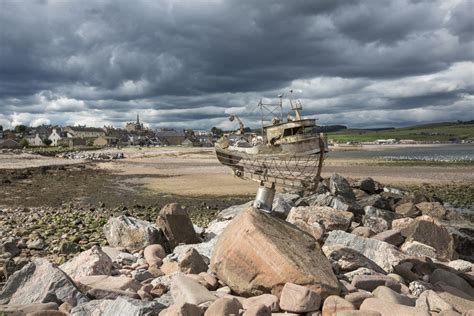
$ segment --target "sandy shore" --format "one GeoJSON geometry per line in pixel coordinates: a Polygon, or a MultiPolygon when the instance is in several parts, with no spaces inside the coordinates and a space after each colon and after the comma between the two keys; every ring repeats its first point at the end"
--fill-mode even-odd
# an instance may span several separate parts
{"type": "MultiPolygon", "coordinates": [[[[258,184],[251,181],[245,181],[233,176],[230,169],[219,164],[215,157],[212,149],[192,148],[169,148],[164,149],[146,149],[140,150],[128,149],[124,152],[128,159],[106,163],[101,163],[99,167],[124,175],[130,175],[130,183],[141,183],[149,190],[174,194],[189,195],[220,195],[243,194],[254,194],[258,184]]],[[[325,162],[323,170],[323,176],[329,176],[335,172],[351,178],[360,178],[369,176],[383,183],[395,185],[400,184],[406,184],[468,182],[474,181],[474,168],[458,166],[384,166],[370,165],[370,160],[364,159],[346,159],[329,157],[325,162]]]]}

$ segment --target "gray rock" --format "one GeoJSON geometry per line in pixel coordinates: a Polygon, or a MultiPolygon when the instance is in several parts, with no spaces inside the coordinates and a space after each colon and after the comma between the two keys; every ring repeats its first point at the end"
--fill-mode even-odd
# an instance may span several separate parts
{"type": "Polygon", "coordinates": [[[331,175],[329,184],[329,188],[331,193],[336,196],[341,196],[350,200],[355,200],[355,196],[349,183],[345,178],[340,175],[335,173],[331,175]]]}
{"type": "Polygon", "coordinates": [[[361,237],[339,230],[330,232],[325,242],[324,246],[341,245],[354,249],[359,252],[374,262],[387,272],[393,272],[393,266],[397,265],[400,261],[408,257],[392,245],[382,241],[361,237]]]}
{"type": "Polygon", "coordinates": [[[355,201],[347,200],[346,198],[340,197],[334,197],[332,200],[330,205],[331,207],[340,211],[345,211],[350,212],[356,215],[362,215],[363,213],[363,208],[356,203],[355,201]]]}
{"type": "Polygon", "coordinates": [[[377,234],[371,237],[371,238],[385,242],[386,242],[395,246],[398,246],[404,243],[404,238],[401,234],[400,230],[392,229],[377,234]]]}
{"type": "Polygon", "coordinates": [[[60,269],[70,276],[71,278],[76,279],[79,277],[93,275],[110,275],[113,267],[112,261],[108,255],[104,252],[103,252],[99,246],[94,246],[88,250],[83,252],[77,256],[60,266],[60,269]]]}
{"type": "Polygon", "coordinates": [[[417,204],[416,203],[416,208],[420,210],[423,215],[427,215],[432,217],[441,218],[445,216],[446,214],[446,210],[442,204],[438,202],[422,202],[417,204]]]}
{"type": "Polygon", "coordinates": [[[136,299],[125,297],[119,297],[111,303],[106,306],[103,313],[103,316],[149,316],[158,315],[159,312],[167,307],[161,304],[156,301],[144,301],[136,299]]]}
{"type": "Polygon", "coordinates": [[[248,202],[240,205],[236,205],[229,207],[225,209],[220,212],[219,213],[216,218],[220,220],[228,220],[232,219],[237,215],[243,210],[247,209],[247,208],[252,206],[253,202],[254,201],[250,201],[248,202]]]}
{"type": "Polygon", "coordinates": [[[40,238],[36,239],[30,240],[27,241],[27,248],[30,249],[39,250],[43,250],[46,246],[46,244],[44,240],[40,238]]]}
{"type": "Polygon", "coordinates": [[[362,222],[364,226],[369,228],[375,233],[380,233],[385,231],[389,229],[389,223],[384,219],[380,217],[376,217],[365,215],[363,215],[362,220],[362,222]]]}
{"type": "Polygon", "coordinates": [[[393,303],[398,304],[409,306],[415,306],[416,302],[415,299],[410,298],[405,295],[396,292],[390,288],[386,286],[378,286],[372,293],[374,297],[378,298],[385,301],[393,303]]]}
{"type": "Polygon", "coordinates": [[[88,298],[79,290],[71,279],[62,271],[54,266],[45,259],[36,258],[30,263],[25,266],[20,270],[14,273],[8,280],[0,294],[0,304],[17,304],[21,305],[25,304],[54,302],[59,303],[66,302],[74,306],[88,301],[88,298]]]}
{"type": "Polygon", "coordinates": [[[474,264],[468,261],[467,261],[459,259],[458,260],[450,261],[448,264],[448,266],[460,272],[468,272],[473,270],[474,268],[474,264]]]}
{"type": "Polygon", "coordinates": [[[413,203],[409,202],[405,203],[403,203],[398,205],[395,207],[395,211],[396,213],[406,217],[414,217],[419,215],[420,213],[419,209],[417,209],[413,203]]]}
{"type": "Polygon", "coordinates": [[[217,241],[217,237],[212,239],[206,242],[195,244],[182,245],[178,246],[173,249],[173,253],[167,256],[167,258],[172,259],[178,261],[180,261],[184,255],[189,249],[193,248],[201,255],[207,258],[208,261],[211,258],[215,245],[217,241]]]}
{"type": "Polygon", "coordinates": [[[145,281],[145,280],[154,278],[153,274],[146,270],[133,270],[131,274],[133,279],[134,279],[139,282],[145,281]]]}
{"type": "Polygon", "coordinates": [[[422,219],[416,219],[406,228],[401,231],[402,235],[406,237],[406,242],[415,241],[428,245],[436,249],[437,258],[443,260],[451,260],[454,256],[454,242],[453,238],[445,228],[435,222],[422,219]]]}
{"type": "Polygon", "coordinates": [[[451,272],[447,271],[443,269],[437,269],[430,275],[430,282],[434,285],[439,282],[443,282],[450,286],[454,287],[454,288],[458,289],[474,298],[474,288],[470,286],[468,282],[459,276],[451,272]]]}
{"type": "Polygon", "coordinates": [[[17,316],[22,316],[26,314],[51,310],[58,310],[58,304],[52,302],[50,303],[36,303],[24,305],[0,305],[0,315],[17,316]]]}
{"type": "Polygon", "coordinates": [[[107,306],[111,304],[114,300],[106,299],[103,299],[99,300],[93,300],[89,302],[79,305],[73,308],[70,312],[70,316],[102,316],[107,306]]]}
{"type": "Polygon", "coordinates": [[[0,245],[0,254],[7,253],[7,252],[11,254],[9,255],[12,257],[14,257],[20,254],[21,250],[17,247],[18,239],[10,238],[6,239],[8,240],[3,241],[0,245]]]}
{"type": "Polygon", "coordinates": [[[355,287],[362,290],[371,291],[375,290],[378,286],[385,286],[390,288],[398,292],[400,291],[401,287],[400,283],[393,279],[387,276],[383,275],[357,275],[352,280],[351,284],[355,287]]]}
{"type": "Polygon", "coordinates": [[[384,273],[385,271],[374,262],[355,250],[344,246],[338,245],[334,245],[332,246],[323,246],[322,249],[326,256],[331,262],[332,264],[337,266],[340,272],[346,272],[355,270],[362,267],[367,268],[379,273],[384,273]]]}
{"type": "Polygon", "coordinates": [[[304,222],[310,226],[314,223],[318,223],[323,227],[325,231],[338,230],[347,230],[350,226],[351,222],[354,217],[352,213],[348,212],[338,211],[330,207],[324,206],[311,206],[307,207],[293,207],[288,215],[287,221],[294,224],[295,222],[299,220],[304,222]]]}
{"type": "Polygon", "coordinates": [[[378,208],[373,206],[366,206],[365,205],[364,210],[365,215],[376,217],[379,217],[384,219],[389,223],[390,223],[399,216],[395,213],[391,211],[383,209],[378,208]]]}
{"type": "Polygon", "coordinates": [[[313,196],[309,198],[307,198],[308,204],[310,206],[330,206],[334,198],[329,192],[325,192],[327,193],[318,194],[313,196]]]}
{"type": "Polygon", "coordinates": [[[453,310],[453,307],[442,299],[434,290],[428,290],[421,293],[419,297],[416,301],[416,307],[430,312],[439,312],[449,310],[453,310]]]}
{"type": "Polygon", "coordinates": [[[287,216],[291,209],[291,208],[295,206],[294,202],[300,198],[300,196],[296,194],[284,193],[277,193],[274,199],[272,206],[272,213],[279,217],[285,220],[287,216]]]}
{"type": "MultiPolygon", "coordinates": [[[[353,271],[344,273],[344,277],[350,282],[352,282],[355,277],[361,275],[381,275],[380,273],[376,272],[373,270],[366,268],[362,267],[353,271]]],[[[355,289],[355,287],[351,285],[351,287],[355,289]]]]}
{"type": "Polygon", "coordinates": [[[382,197],[379,195],[371,195],[367,197],[362,199],[358,200],[359,205],[360,205],[365,208],[365,207],[369,206],[380,209],[389,210],[390,210],[390,203],[382,197]]]}
{"type": "Polygon", "coordinates": [[[406,241],[399,249],[408,255],[418,257],[425,257],[436,258],[436,249],[428,245],[415,241],[406,241]]]}
{"type": "Polygon", "coordinates": [[[110,218],[103,228],[104,234],[110,246],[115,247],[122,247],[127,249],[130,251],[135,251],[145,247],[151,244],[162,244],[163,242],[160,232],[155,226],[148,222],[131,217],[120,215],[122,216],[110,218]]]}
{"type": "Polygon", "coordinates": [[[382,190],[382,186],[377,182],[371,178],[370,177],[366,177],[368,178],[361,179],[357,182],[355,186],[364,191],[368,193],[373,194],[381,190],[382,190]]]}
{"type": "Polygon", "coordinates": [[[429,284],[429,283],[422,281],[413,281],[409,283],[409,289],[412,295],[416,297],[418,297],[424,292],[430,289],[432,289],[432,285],[429,284]]]}

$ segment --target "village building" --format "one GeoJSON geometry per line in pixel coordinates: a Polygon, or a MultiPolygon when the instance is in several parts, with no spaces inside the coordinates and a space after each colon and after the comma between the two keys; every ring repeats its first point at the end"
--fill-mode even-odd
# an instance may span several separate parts
{"type": "Polygon", "coordinates": [[[58,146],[67,147],[73,147],[82,146],[86,146],[89,139],[87,138],[71,137],[67,137],[69,138],[63,138],[57,141],[58,146]]]}
{"type": "Polygon", "coordinates": [[[162,143],[171,146],[183,145],[182,144],[186,139],[186,135],[183,130],[179,131],[177,131],[173,129],[162,129],[156,132],[156,136],[162,143]]]}
{"type": "Polygon", "coordinates": [[[106,133],[104,129],[100,128],[89,127],[83,126],[74,126],[72,127],[65,127],[64,131],[70,134],[74,138],[96,138],[102,136],[106,136],[106,133]]]}
{"type": "Polygon", "coordinates": [[[144,131],[145,129],[143,125],[143,123],[141,123],[139,118],[139,114],[137,114],[137,118],[136,122],[128,122],[125,127],[126,131],[130,132],[137,132],[144,131]]]}
{"type": "Polygon", "coordinates": [[[50,141],[51,139],[51,145],[54,146],[58,146],[60,140],[65,138],[72,137],[72,135],[67,133],[68,132],[63,131],[62,132],[60,128],[53,128],[52,132],[51,133],[48,138],[50,141]]]}
{"type": "Polygon", "coordinates": [[[118,140],[116,137],[106,136],[100,136],[93,141],[93,146],[103,147],[110,146],[116,146],[118,142],[118,140]]]}
{"type": "Polygon", "coordinates": [[[25,137],[29,145],[30,146],[34,147],[43,146],[45,145],[38,132],[37,134],[36,132],[35,136],[30,135],[25,137]]]}

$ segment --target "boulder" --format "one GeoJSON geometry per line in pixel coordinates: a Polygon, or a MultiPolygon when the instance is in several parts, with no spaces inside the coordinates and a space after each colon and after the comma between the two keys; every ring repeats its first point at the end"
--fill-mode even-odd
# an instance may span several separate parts
{"type": "Polygon", "coordinates": [[[422,219],[416,219],[406,228],[402,230],[402,235],[406,238],[406,242],[415,241],[425,244],[434,248],[436,251],[437,258],[443,260],[450,260],[455,256],[454,247],[454,242],[453,238],[445,228],[436,223],[422,219]]]}
{"type": "Polygon", "coordinates": [[[361,179],[356,183],[356,185],[355,186],[360,189],[368,193],[373,194],[381,191],[383,189],[382,188],[381,184],[369,177],[361,179]]]}
{"type": "Polygon", "coordinates": [[[262,304],[251,305],[247,310],[246,308],[245,312],[241,315],[244,316],[272,316],[272,313],[270,309],[266,306],[262,304]]]}
{"type": "Polygon", "coordinates": [[[363,301],[368,298],[373,297],[373,296],[370,292],[358,290],[355,292],[353,292],[348,294],[343,298],[347,301],[351,303],[357,308],[359,308],[363,301]]]}
{"type": "Polygon", "coordinates": [[[108,222],[104,225],[103,230],[105,236],[110,246],[115,247],[120,247],[128,249],[130,251],[135,251],[145,247],[151,244],[161,244],[163,241],[159,230],[149,222],[130,217],[123,215],[109,218],[108,222]]]}
{"type": "Polygon", "coordinates": [[[336,173],[331,175],[329,182],[329,187],[331,194],[335,195],[336,196],[341,196],[350,200],[355,200],[355,196],[349,183],[344,177],[336,173]]]}
{"type": "Polygon", "coordinates": [[[416,208],[421,211],[422,214],[437,218],[441,218],[445,216],[446,214],[446,210],[442,204],[438,202],[423,202],[416,204],[416,208]]]}
{"type": "Polygon", "coordinates": [[[178,263],[179,269],[182,272],[187,274],[191,273],[194,274],[198,274],[201,272],[205,272],[208,270],[208,266],[199,253],[193,248],[191,248],[183,256],[178,263]]]}
{"type": "MultiPolygon", "coordinates": [[[[378,209],[386,210],[390,210],[390,205],[388,201],[379,195],[371,195],[369,196],[359,200],[358,204],[364,208],[370,207],[378,209]]],[[[391,215],[395,217],[395,214],[391,215]]]]}
{"type": "Polygon", "coordinates": [[[359,252],[369,259],[371,260],[387,272],[393,272],[393,266],[397,265],[400,261],[407,258],[407,256],[401,252],[394,246],[385,242],[373,239],[365,238],[341,231],[331,231],[329,234],[325,242],[324,246],[341,245],[354,249],[359,252]]]}
{"type": "Polygon", "coordinates": [[[431,290],[427,290],[420,294],[420,295],[416,301],[416,307],[430,312],[439,312],[447,310],[453,310],[453,307],[442,299],[435,291],[431,290]]]}
{"type": "Polygon", "coordinates": [[[21,250],[19,249],[17,245],[19,240],[17,239],[12,238],[8,238],[7,240],[1,242],[0,245],[0,255],[7,253],[9,253],[11,257],[14,257],[20,254],[21,250]]]}
{"type": "Polygon", "coordinates": [[[431,316],[428,312],[418,308],[409,306],[392,303],[376,298],[368,298],[361,304],[360,311],[372,311],[379,312],[383,316],[398,316],[402,315],[419,316],[431,316]]]}
{"type": "Polygon", "coordinates": [[[217,238],[214,238],[208,241],[196,244],[180,245],[174,248],[173,253],[168,256],[167,258],[174,259],[179,261],[191,248],[195,249],[201,256],[208,258],[210,258],[217,242],[217,238]]]}
{"type": "Polygon", "coordinates": [[[474,298],[460,290],[452,287],[448,285],[443,282],[438,282],[436,285],[435,290],[439,297],[444,300],[447,304],[451,305],[457,311],[461,313],[466,313],[470,310],[474,310],[474,298]]]}
{"type": "Polygon", "coordinates": [[[436,249],[428,245],[415,241],[406,241],[399,249],[408,255],[416,257],[422,257],[424,256],[432,258],[436,258],[436,249]]]}
{"type": "Polygon", "coordinates": [[[44,311],[51,310],[58,310],[58,304],[53,302],[49,303],[37,303],[22,305],[0,305],[0,315],[7,315],[12,316],[23,315],[29,313],[44,311]]]}
{"type": "Polygon", "coordinates": [[[113,264],[111,259],[106,253],[101,250],[100,246],[93,246],[92,248],[79,254],[60,266],[59,268],[64,271],[67,275],[73,279],[77,279],[84,276],[97,275],[110,275],[113,268],[113,264]]]}
{"type": "Polygon", "coordinates": [[[100,290],[121,291],[130,290],[134,292],[138,291],[142,287],[141,283],[135,280],[124,275],[115,276],[99,275],[94,276],[86,276],[78,278],[76,281],[79,287],[84,291],[89,291],[95,289],[100,290]]]}
{"type": "Polygon", "coordinates": [[[439,282],[443,282],[452,287],[456,288],[474,298],[474,288],[465,280],[456,274],[443,269],[437,269],[430,275],[430,283],[435,285],[439,282]]]}
{"type": "Polygon", "coordinates": [[[339,211],[343,211],[350,212],[357,216],[358,217],[362,216],[364,212],[362,207],[355,201],[349,200],[348,199],[341,196],[336,196],[338,197],[334,197],[331,201],[330,206],[331,207],[339,211]]]}
{"type": "Polygon", "coordinates": [[[281,293],[280,300],[279,304],[281,309],[285,311],[299,313],[304,313],[314,311],[319,309],[321,302],[321,298],[319,294],[315,291],[306,287],[299,285],[291,283],[286,283],[283,288],[281,293]]]}
{"type": "Polygon", "coordinates": [[[275,312],[279,311],[279,300],[277,296],[270,294],[262,294],[262,295],[251,297],[246,299],[242,302],[243,308],[247,310],[248,309],[252,306],[259,305],[263,305],[269,308],[271,312],[275,312]]]}
{"type": "Polygon", "coordinates": [[[379,273],[384,273],[385,271],[374,262],[355,250],[341,245],[334,245],[332,246],[323,246],[322,249],[326,256],[331,262],[334,265],[338,266],[339,271],[344,272],[352,271],[357,269],[363,267],[373,270],[379,273]]]}
{"type": "Polygon", "coordinates": [[[377,234],[371,237],[371,238],[385,242],[386,242],[395,246],[399,246],[404,243],[404,238],[401,234],[401,231],[396,229],[390,229],[392,230],[387,230],[383,232],[377,234]]]}
{"type": "Polygon", "coordinates": [[[413,218],[408,218],[408,217],[406,218],[402,218],[393,220],[392,223],[392,229],[398,230],[401,231],[409,226],[414,220],[413,218]]]}
{"type": "Polygon", "coordinates": [[[162,245],[158,244],[153,244],[146,247],[143,254],[146,261],[150,266],[160,266],[162,262],[162,260],[166,255],[166,253],[162,245]]]}
{"type": "Polygon", "coordinates": [[[309,206],[330,206],[334,198],[334,197],[330,192],[326,192],[324,193],[318,194],[305,198],[306,201],[309,206]]]}
{"type": "Polygon", "coordinates": [[[420,214],[420,210],[412,203],[411,202],[407,202],[407,203],[400,204],[395,207],[395,212],[405,217],[415,217],[419,215],[420,214]]]}
{"type": "Polygon", "coordinates": [[[448,264],[449,267],[459,272],[465,272],[474,271],[474,264],[468,261],[459,259],[458,260],[450,261],[448,264]]]}
{"type": "Polygon", "coordinates": [[[363,215],[362,220],[362,222],[364,226],[370,228],[375,234],[380,233],[385,231],[389,229],[390,224],[384,219],[380,217],[369,216],[367,215],[363,215]]]}
{"type": "Polygon", "coordinates": [[[70,316],[99,316],[103,315],[103,312],[106,307],[114,301],[112,300],[107,299],[103,300],[93,300],[87,303],[82,304],[75,307],[71,309],[70,314],[70,316]]]}
{"type": "Polygon", "coordinates": [[[293,224],[298,221],[302,221],[311,227],[314,223],[318,223],[323,227],[325,231],[338,230],[347,230],[349,227],[354,216],[351,212],[338,211],[330,207],[324,206],[309,206],[307,207],[296,207],[292,208],[287,217],[287,221],[293,224]]]}
{"type": "Polygon", "coordinates": [[[378,286],[385,286],[390,288],[395,291],[399,292],[401,288],[400,283],[389,277],[384,275],[356,275],[353,279],[351,284],[355,287],[359,289],[367,291],[371,291],[375,290],[378,286]]]}
{"type": "Polygon", "coordinates": [[[36,258],[22,268],[21,270],[17,271],[10,277],[0,293],[0,304],[14,304],[21,305],[35,303],[66,302],[74,306],[88,301],[88,298],[79,290],[71,279],[62,271],[54,266],[46,259],[36,258]]]}
{"type": "Polygon", "coordinates": [[[322,316],[328,316],[337,315],[341,312],[346,311],[351,311],[356,310],[356,308],[353,304],[338,296],[334,295],[327,297],[324,303],[322,309],[322,316]]]}
{"type": "Polygon", "coordinates": [[[236,216],[242,211],[252,206],[254,201],[250,201],[240,205],[234,205],[227,208],[219,212],[219,213],[216,217],[216,219],[223,221],[230,220],[234,218],[236,216]]]}
{"type": "Polygon", "coordinates": [[[365,205],[364,210],[365,215],[374,217],[378,217],[382,218],[389,223],[390,223],[395,219],[399,217],[397,214],[391,211],[384,209],[379,208],[372,206],[366,206],[365,205]]]}
{"type": "Polygon", "coordinates": [[[360,226],[355,228],[350,232],[353,234],[362,237],[368,238],[374,235],[374,232],[368,227],[360,226]]]}
{"type": "Polygon", "coordinates": [[[187,303],[183,303],[179,304],[174,304],[170,306],[166,309],[161,311],[159,315],[160,316],[201,316],[203,313],[201,309],[196,305],[187,303]]]}
{"type": "Polygon", "coordinates": [[[162,229],[171,249],[182,243],[185,244],[190,244],[199,243],[200,241],[197,236],[190,218],[185,208],[176,203],[171,203],[162,208],[157,218],[156,225],[162,229]]]}
{"type": "Polygon", "coordinates": [[[184,275],[184,274],[179,273],[173,276],[170,289],[174,302],[178,304],[187,303],[198,305],[205,303],[216,301],[217,297],[215,296],[203,286],[196,281],[184,275]]]}
{"type": "Polygon", "coordinates": [[[243,308],[242,307],[241,303],[235,298],[228,298],[224,297],[218,299],[212,303],[206,311],[204,315],[206,316],[223,315],[239,315],[239,310],[243,308]]]}
{"type": "Polygon", "coordinates": [[[104,308],[103,316],[127,316],[131,315],[150,316],[158,315],[159,312],[167,307],[156,301],[142,301],[142,300],[125,297],[118,297],[104,308]]]}
{"type": "Polygon", "coordinates": [[[405,295],[396,292],[390,288],[386,286],[378,286],[372,293],[374,297],[375,297],[384,301],[392,303],[404,305],[409,306],[415,306],[415,299],[410,298],[405,295]]]}
{"type": "Polygon", "coordinates": [[[272,290],[278,291],[286,283],[293,283],[311,287],[319,292],[322,297],[339,293],[339,284],[332,270],[330,263],[312,237],[294,226],[271,215],[252,208],[248,208],[239,214],[219,237],[211,261],[211,268],[218,278],[226,284],[236,293],[242,295],[259,295],[272,290]]]}

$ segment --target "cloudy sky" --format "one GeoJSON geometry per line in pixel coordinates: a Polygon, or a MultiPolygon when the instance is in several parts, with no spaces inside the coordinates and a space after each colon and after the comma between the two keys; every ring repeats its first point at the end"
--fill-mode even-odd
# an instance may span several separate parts
{"type": "Polygon", "coordinates": [[[92,126],[111,124],[122,126],[138,114],[149,127],[187,127],[207,129],[213,126],[227,128],[233,125],[227,120],[228,114],[237,114],[251,126],[257,126],[259,116],[256,105],[260,98],[271,99],[292,89],[303,104],[305,116],[316,117],[322,125],[343,124],[353,127],[403,126],[426,122],[474,119],[474,0],[366,0],[362,1],[328,0],[148,0],[89,0],[0,0],[0,124],[7,128],[19,124],[86,124],[92,126]]]}

